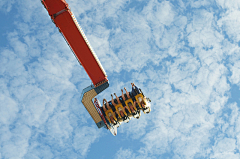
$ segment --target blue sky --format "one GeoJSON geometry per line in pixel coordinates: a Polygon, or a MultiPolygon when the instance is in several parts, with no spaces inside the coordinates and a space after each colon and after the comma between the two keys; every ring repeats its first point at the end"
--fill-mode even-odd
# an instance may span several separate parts
{"type": "Polygon", "coordinates": [[[91,84],[90,79],[77,61],[66,43],[51,20],[46,10],[39,1],[33,1],[1,0],[0,5],[0,110],[0,158],[6,159],[27,158],[31,159],[50,158],[131,158],[146,159],[171,158],[176,159],[229,158],[236,159],[240,158],[240,114],[239,110],[240,104],[240,4],[240,0],[171,0],[167,1],[161,0],[117,0],[113,1],[105,0],[66,0],[85,33],[103,66],[108,76],[111,86],[97,97],[101,100],[105,98],[110,99],[110,94],[116,92],[119,96],[122,88],[132,89],[130,83],[133,82],[143,90],[144,94],[152,99],[152,112],[147,115],[142,115],[139,120],[133,119],[127,124],[122,124],[118,129],[118,135],[114,137],[106,129],[98,129],[94,122],[80,101],[80,96],[83,89],[91,84]]]}

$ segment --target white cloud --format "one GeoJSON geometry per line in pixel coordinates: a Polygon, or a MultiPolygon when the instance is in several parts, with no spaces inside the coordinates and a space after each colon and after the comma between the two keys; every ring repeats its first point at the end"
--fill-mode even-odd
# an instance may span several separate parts
{"type": "Polygon", "coordinates": [[[119,148],[121,149],[117,151],[119,152],[116,153],[115,159],[123,159],[121,158],[130,159],[134,159],[135,158],[135,154],[131,151],[133,150],[127,149],[119,148]]]}
{"type": "Polygon", "coordinates": [[[216,1],[218,4],[219,5],[224,9],[233,10],[235,10],[239,8],[240,6],[240,2],[237,0],[230,0],[232,1],[224,0],[216,0],[216,1]]]}
{"type": "Polygon", "coordinates": [[[43,24],[47,23],[42,20],[50,19],[45,16],[46,17],[39,16],[39,14],[43,14],[44,12],[46,15],[46,11],[45,9],[41,3],[41,1],[35,1],[27,0],[23,2],[21,1],[17,1],[17,5],[19,5],[19,7],[17,7],[18,11],[19,12],[21,16],[18,16],[25,22],[31,22],[29,28],[32,27],[37,27],[36,24],[43,24]]]}
{"type": "Polygon", "coordinates": [[[117,130],[121,133],[124,133],[129,137],[133,139],[141,139],[142,136],[146,134],[146,130],[145,130],[148,124],[150,124],[149,118],[147,121],[146,113],[145,115],[142,111],[141,113],[141,117],[138,119],[133,118],[128,122],[130,123],[123,123],[119,129],[117,130]]]}
{"type": "Polygon", "coordinates": [[[196,1],[192,1],[190,2],[192,7],[195,8],[200,8],[202,6],[207,6],[211,5],[212,2],[213,4],[213,0],[200,0],[196,1]]]}
{"type": "Polygon", "coordinates": [[[0,4],[0,11],[2,11],[6,13],[10,12],[12,9],[12,5],[14,4],[15,0],[9,0],[7,1],[1,1],[0,4]]]}
{"type": "Polygon", "coordinates": [[[98,137],[98,132],[96,131],[99,131],[95,128],[89,127],[84,126],[86,127],[77,128],[77,131],[76,129],[73,141],[73,145],[74,149],[78,152],[83,156],[85,156],[86,155],[88,150],[90,146],[99,136],[98,137]]]}
{"type": "Polygon", "coordinates": [[[7,140],[3,138],[1,139],[4,141],[1,141],[2,145],[2,150],[1,148],[2,156],[5,158],[21,158],[27,153],[28,141],[28,140],[31,135],[31,131],[29,127],[23,124],[19,123],[17,123],[10,131],[6,129],[5,128],[5,132],[9,134],[9,136],[6,136],[4,132],[4,137],[7,137],[7,140]]]}
{"type": "Polygon", "coordinates": [[[15,119],[19,110],[19,109],[16,102],[10,97],[7,96],[1,93],[0,94],[0,101],[1,105],[0,108],[0,112],[2,112],[0,118],[0,125],[2,126],[6,124],[7,125],[13,122],[15,119]]]}
{"type": "Polygon", "coordinates": [[[146,15],[148,20],[150,20],[156,24],[170,25],[173,21],[175,15],[173,10],[172,5],[169,1],[164,1],[160,3],[158,1],[154,0],[152,1],[150,1],[146,7],[145,7],[143,11],[146,15]],[[156,20],[153,20],[154,19],[156,20]]]}
{"type": "Polygon", "coordinates": [[[231,82],[234,84],[238,84],[240,81],[240,62],[238,61],[236,61],[232,67],[231,65],[231,70],[232,74],[230,78],[231,82]]]}
{"type": "Polygon", "coordinates": [[[155,155],[157,155],[162,154],[166,152],[169,146],[168,143],[168,139],[167,135],[168,133],[170,134],[172,133],[170,129],[170,132],[167,127],[166,129],[166,126],[162,124],[160,128],[157,128],[153,130],[148,133],[147,134],[142,140],[143,143],[146,144],[145,149],[146,149],[146,153],[151,153],[155,155]],[[159,135],[160,134],[162,135],[159,135]]]}
{"type": "Polygon", "coordinates": [[[23,157],[26,158],[38,159],[43,158],[50,159],[54,158],[54,156],[52,152],[51,151],[51,147],[50,147],[47,145],[39,145],[35,143],[28,149],[28,153],[23,157]]]}
{"type": "Polygon", "coordinates": [[[234,151],[236,147],[236,140],[231,138],[226,138],[219,140],[219,142],[217,142],[213,149],[214,153],[211,157],[214,158],[223,158],[224,156],[228,156],[228,155],[232,156],[232,158],[240,157],[239,156],[239,154],[234,154],[234,151]]]}
{"type": "MultiPolygon", "coordinates": [[[[214,17],[213,12],[209,12],[205,10],[199,10],[201,11],[196,11],[193,16],[193,21],[187,26],[188,40],[190,46],[198,48],[198,47],[202,48],[209,49],[213,47],[213,49],[218,49],[217,52],[221,51],[219,50],[221,42],[223,39],[223,35],[221,35],[218,31],[214,29],[215,26],[213,20],[214,22],[214,17]]],[[[201,54],[206,56],[208,55],[206,54],[201,54]]]]}
{"type": "MultiPolygon", "coordinates": [[[[222,27],[222,30],[225,31],[228,36],[228,38],[234,42],[239,42],[240,38],[239,33],[240,35],[240,21],[238,17],[240,16],[240,11],[236,10],[233,11],[229,12],[228,12],[222,16],[222,18],[217,22],[219,23],[217,23],[219,27],[222,27]]],[[[239,4],[240,6],[240,3],[239,4]]]]}

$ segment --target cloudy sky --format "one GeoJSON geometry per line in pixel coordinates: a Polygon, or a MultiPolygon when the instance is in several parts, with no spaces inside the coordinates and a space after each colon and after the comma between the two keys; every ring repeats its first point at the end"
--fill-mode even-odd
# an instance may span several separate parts
{"type": "Polygon", "coordinates": [[[111,86],[97,97],[101,100],[105,98],[110,99],[110,94],[116,92],[119,96],[123,87],[130,89],[132,81],[143,90],[144,94],[152,100],[152,112],[147,115],[142,115],[139,120],[133,119],[127,124],[122,124],[118,129],[118,135],[114,137],[107,129],[98,129],[94,122],[80,101],[81,90],[90,85],[91,81],[74,56],[39,0],[0,0],[0,17],[1,21],[0,30],[0,158],[7,159],[36,159],[67,158],[71,159],[88,158],[112,158],[116,159],[125,158],[149,159],[170,158],[176,159],[229,158],[236,159],[240,158],[240,21],[240,0],[234,0],[107,0],[67,0],[71,8],[102,64],[108,76],[111,86]]]}

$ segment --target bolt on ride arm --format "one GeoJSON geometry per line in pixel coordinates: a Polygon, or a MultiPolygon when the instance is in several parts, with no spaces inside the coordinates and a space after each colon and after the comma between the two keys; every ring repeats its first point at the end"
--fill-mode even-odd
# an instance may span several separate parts
{"type": "Polygon", "coordinates": [[[83,90],[81,97],[81,101],[99,128],[103,127],[105,125],[97,110],[92,101],[93,98],[104,90],[110,85],[108,81],[107,76],[101,64],[93,50],[90,45],[85,35],[68,6],[65,0],[40,0],[48,12],[52,20],[58,28],[61,33],[72,50],[74,54],[79,62],[83,67],[89,76],[93,83],[93,84],[83,90]]]}

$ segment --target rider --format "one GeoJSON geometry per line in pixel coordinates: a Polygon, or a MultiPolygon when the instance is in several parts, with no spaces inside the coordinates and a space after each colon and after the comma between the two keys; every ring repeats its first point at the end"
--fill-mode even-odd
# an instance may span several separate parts
{"type": "Polygon", "coordinates": [[[112,116],[112,114],[113,113],[109,112],[108,115],[111,121],[111,123],[116,124],[116,120],[115,122],[113,115],[114,117],[115,115],[114,111],[112,116]]]}
{"type": "Polygon", "coordinates": [[[131,97],[130,98],[130,93],[127,91],[125,87],[124,86],[124,90],[126,91],[127,98],[130,99],[131,97]]]}
{"type": "Polygon", "coordinates": [[[146,101],[147,101],[146,97],[143,98],[143,99],[140,97],[138,97],[138,99],[140,103],[140,104],[142,107],[143,112],[148,114],[151,110],[149,104],[148,106],[146,101]]]}
{"type": "MultiPolygon", "coordinates": [[[[117,100],[118,104],[121,104],[119,97],[115,94],[117,93],[114,93],[115,96],[117,100]]],[[[112,99],[113,101],[113,97],[112,95],[112,99]]]]}
{"type": "MultiPolygon", "coordinates": [[[[124,110],[126,112],[127,109],[129,113],[130,111],[130,110],[125,104],[123,107],[123,110],[122,107],[118,107],[118,111],[120,116],[122,117],[123,121],[128,122],[129,120],[128,121],[129,117],[124,114],[124,110]]],[[[122,104],[119,98],[116,94],[115,92],[114,94],[115,96],[118,103],[118,104],[122,104]]],[[[114,100],[112,95],[112,97],[112,103],[114,100]]],[[[122,96],[123,100],[124,100],[124,99],[122,96]]]]}
{"type": "Polygon", "coordinates": [[[125,115],[121,107],[118,107],[118,111],[121,117],[124,117],[125,115]]]}
{"type": "MultiPolygon", "coordinates": [[[[111,109],[111,106],[110,108],[109,104],[105,98],[103,99],[103,106],[107,105],[105,106],[107,106],[107,109],[111,109]],[[106,103],[105,105],[104,102],[106,103]]],[[[104,109],[104,111],[105,111],[105,110],[104,109]]]]}
{"type": "MultiPolygon", "coordinates": [[[[132,113],[135,113],[135,110],[131,102],[127,103],[132,113]]],[[[135,102],[136,102],[135,100],[134,104],[135,106],[135,102]]]]}
{"type": "MultiPolygon", "coordinates": [[[[105,113],[108,109],[112,109],[111,108],[109,105],[109,104],[106,99],[103,99],[103,109],[105,113]],[[107,105],[107,109],[106,107],[107,105]]],[[[114,120],[114,116],[116,118],[115,112],[113,112],[113,114],[110,112],[108,112],[108,115],[110,119],[113,124],[117,124],[118,123],[114,120]]]]}
{"type": "Polygon", "coordinates": [[[125,96],[123,92],[123,89],[121,89],[122,95],[123,100],[125,101],[126,100],[125,96]]]}
{"type": "Polygon", "coordinates": [[[139,87],[136,87],[134,83],[131,83],[132,87],[132,92],[134,96],[138,94],[140,94],[140,92],[138,88],[139,87]]]}
{"type": "MultiPolygon", "coordinates": [[[[116,106],[117,105],[114,100],[113,97],[112,93],[111,95],[111,99],[112,97],[111,101],[114,106],[116,106]]],[[[115,93],[114,92],[114,94],[115,94],[115,93]]]]}

